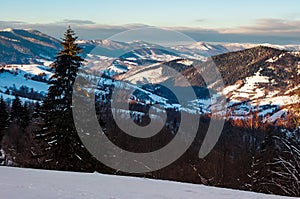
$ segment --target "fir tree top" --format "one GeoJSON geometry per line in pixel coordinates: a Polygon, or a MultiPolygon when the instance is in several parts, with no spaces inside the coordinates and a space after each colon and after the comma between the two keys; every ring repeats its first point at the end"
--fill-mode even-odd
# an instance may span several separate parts
{"type": "Polygon", "coordinates": [[[55,97],[60,96],[65,93],[65,94],[70,95],[71,93],[73,84],[77,75],[78,70],[82,65],[83,60],[80,55],[82,51],[81,47],[76,43],[77,37],[74,31],[69,26],[64,34],[64,38],[62,40],[61,44],[63,48],[58,54],[55,61],[52,66],[54,70],[52,76],[50,80],[51,87],[49,88],[48,97],[55,97]]]}
{"type": "Polygon", "coordinates": [[[76,42],[76,41],[78,38],[75,33],[71,28],[70,25],[64,34],[64,38],[62,38],[62,40],[61,44],[63,48],[63,50],[62,50],[58,53],[58,57],[60,56],[64,56],[64,55],[68,56],[72,56],[76,61],[83,61],[83,59],[79,56],[78,55],[82,53],[82,49],[76,42]]]}

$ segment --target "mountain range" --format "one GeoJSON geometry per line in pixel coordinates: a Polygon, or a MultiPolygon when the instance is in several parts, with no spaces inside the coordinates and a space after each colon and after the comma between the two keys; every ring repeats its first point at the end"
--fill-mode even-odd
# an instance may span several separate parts
{"type": "MultiPolygon", "coordinates": [[[[198,42],[194,44],[165,47],[141,41],[125,42],[106,40],[77,40],[84,50],[83,55],[87,61],[85,68],[97,75],[102,74],[99,80],[98,94],[107,97],[108,93],[107,87],[133,88],[139,90],[131,97],[137,102],[144,104],[159,104],[161,109],[172,107],[194,114],[209,114],[214,103],[211,99],[221,94],[216,91],[209,94],[209,87],[195,68],[195,66],[206,62],[210,57],[219,70],[225,86],[222,92],[226,97],[228,109],[220,114],[228,118],[237,119],[253,117],[254,112],[258,114],[264,122],[281,123],[289,112],[289,107],[298,102],[298,98],[294,91],[299,86],[295,77],[300,68],[300,46],[294,45],[283,46],[267,44],[248,44],[226,43],[222,44],[198,42]],[[159,85],[166,85],[171,82],[177,90],[184,91],[186,86],[182,82],[182,78],[186,78],[195,91],[198,99],[189,99],[187,96],[185,104],[180,104],[174,99],[174,95],[159,85]]],[[[10,100],[16,92],[21,96],[23,101],[41,101],[47,92],[48,87],[47,83],[52,74],[50,66],[60,48],[59,40],[35,30],[25,30],[5,29],[0,32],[0,62],[2,66],[0,70],[0,91],[4,98],[10,100]]]]}

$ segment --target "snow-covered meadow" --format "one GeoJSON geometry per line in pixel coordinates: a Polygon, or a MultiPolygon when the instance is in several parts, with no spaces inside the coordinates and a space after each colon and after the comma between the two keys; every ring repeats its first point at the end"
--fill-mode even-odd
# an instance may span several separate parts
{"type": "Polygon", "coordinates": [[[201,185],[166,181],[141,178],[107,175],[96,173],[81,173],[27,169],[4,167],[0,167],[0,198],[23,199],[142,199],[196,199],[198,198],[205,199],[284,199],[290,197],[277,196],[241,191],[218,188],[201,185]]]}

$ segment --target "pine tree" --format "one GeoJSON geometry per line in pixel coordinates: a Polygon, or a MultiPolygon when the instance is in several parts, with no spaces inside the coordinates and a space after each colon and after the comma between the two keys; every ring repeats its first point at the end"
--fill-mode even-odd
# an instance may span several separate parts
{"type": "Polygon", "coordinates": [[[2,139],[4,135],[3,132],[8,125],[8,117],[9,117],[8,113],[6,109],[7,109],[7,106],[3,98],[3,96],[1,96],[0,101],[0,165],[2,165],[4,160],[2,159],[4,158],[1,150],[2,148],[2,139]]]}
{"type": "Polygon", "coordinates": [[[10,115],[11,119],[15,119],[20,120],[20,117],[22,113],[22,106],[21,101],[18,95],[15,95],[15,97],[12,103],[11,111],[10,115]]]}
{"type": "Polygon", "coordinates": [[[28,104],[25,102],[23,106],[22,105],[20,98],[16,95],[14,101],[13,99],[12,106],[10,116],[11,123],[12,122],[16,124],[24,131],[29,124],[30,122],[30,116],[28,104]]]}
{"type": "Polygon", "coordinates": [[[22,129],[24,129],[29,125],[31,117],[30,119],[30,116],[29,107],[27,103],[25,102],[23,106],[22,106],[20,118],[20,125],[22,129]]]}
{"type": "Polygon", "coordinates": [[[283,132],[277,133],[274,131],[269,130],[264,143],[262,145],[261,149],[261,153],[254,159],[250,175],[251,181],[248,187],[250,190],[255,191],[274,194],[278,194],[290,196],[300,196],[300,146],[299,133],[295,132],[293,136],[288,135],[283,132]]]}
{"type": "Polygon", "coordinates": [[[260,151],[260,152],[257,156],[253,158],[251,168],[251,173],[247,176],[249,176],[251,181],[248,186],[248,188],[252,191],[262,192],[267,193],[273,193],[273,190],[269,188],[272,186],[272,182],[271,182],[273,177],[272,175],[273,165],[269,163],[271,163],[278,152],[274,138],[274,132],[272,128],[273,127],[268,127],[267,133],[264,141],[261,146],[260,151]]]}
{"type": "Polygon", "coordinates": [[[41,107],[39,102],[36,102],[34,105],[34,107],[32,115],[33,118],[38,118],[40,114],[41,107]]]}
{"type": "MultiPolygon", "coordinates": [[[[1,96],[0,101],[0,134],[8,125],[7,126],[8,122],[8,120],[7,122],[8,118],[7,105],[5,102],[3,98],[3,96],[1,96]]],[[[0,141],[1,143],[1,138],[0,141]]]]}
{"type": "Polygon", "coordinates": [[[82,144],[78,135],[73,121],[72,112],[72,97],[73,85],[79,69],[82,65],[84,60],[80,56],[82,50],[76,43],[77,38],[73,30],[69,27],[65,33],[61,44],[63,48],[58,54],[55,61],[52,65],[54,75],[50,79],[50,85],[48,93],[43,102],[41,109],[41,116],[43,119],[43,123],[40,131],[37,132],[36,139],[40,140],[43,144],[44,152],[42,155],[45,161],[43,167],[51,169],[72,170],[78,171],[79,170],[90,170],[92,165],[88,163],[89,161],[90,155],[82,144]]]}

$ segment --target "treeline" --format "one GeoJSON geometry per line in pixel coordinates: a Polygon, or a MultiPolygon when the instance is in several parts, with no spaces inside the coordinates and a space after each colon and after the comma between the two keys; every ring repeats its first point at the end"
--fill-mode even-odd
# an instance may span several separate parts
{"type": "MultiPolygon", "coordinates": [[[[294,130],[295,126],[289,130],[284,126],[277,126],[270,124],[264,124],[254,112],[253,117],[242,121],[237,121],[232,119],[226,121],[219,141],[209,155],[203,159],[198,159],[198,154],[202,143],[207,131],[210,120],[209,116],[201,116],[199,123],[199,127],[196,138],[189,149],[177,160],[166,168],[141,175],[152,178],[172,180],[204,184],[208,185],[238,189],[267,193],[292,196],[300,196],[300,135],[299,129],[294,130]]],[[[151,152],[159,149],[169,143],[175,136],[181,121],[181,117],[192,117],[187,113],[183,113],[173,109],[167,109],[167,121],[164,127],[159,133],[152,137],[147,139],[137,139],[129,136],[121,130],[115,122],[113,117],[114,111],[110,110],[110,100],[103,100],[108,103],[104,103],[100,100],[96,105],[97,114],[100,121],[105,124],[103,129],[110,140],[118,146],[129,151],[140,153],[151,152]]],[[[149,119],[147,113],[147,107],[141,107],[141,104],[130,104],[130,110],[138,110],[146,114],[136,117],[127,118],[133,120],[139,125],[143,126],[149,123],[149,119]]],[[[188,124],[192,127],[195,124],[188,124]]],[[[124,172],[119,174],[127,175],[124,172]]],[[[124,123],[128,122],[124,119],[124,123]]]]}
{"type": "MultiPolygon", "coordinates": [[[[23,85],[19,88],[16,87],[14,83],[13,86],[9,87],[5,87],[5,91],[0,91],[0,93],[2,93],[8,95],[17,95],[20,97],[28,98],[28,99],[41,101],[42,99],[43,101],[45,93],[34,90],[34,88],[30,88],[26,86],[23,85]]],[[[23,75],[26,79],[27,80],[33,80],[35,81],[47,83],[48,81],[45,73],[41,73],[37,75],[27,74],[23,75]]],[[[2,66],[0,69],[0,73],[8,73],[16,75],[18,75],[18,68],[15,68],[14,71],[8,70],[4,68],[6,68],[13,67],[11,66],[2,66]]]]}
{"type": "Polygon", "coordinates": [[[30,88],[26,86],[22,85],[20,88],[16,88],[15,86],[7,88],[6,89],[4,93],[4,94],[9,95],[17,96],[30,99],[32,100],[36,100],[40,101],[44,99],[44,93],[39,92],[34,90],[34,88],[30,88]]]}
{"type": "Polygon", "coordinates": [[[32,154],[34,150],[33,120],[38,117],[38,113],[40,108],[40,104],[38,102],[34,103],[24,102],[21,101],[19,96],[15,94],[15,97],[11,103],[6,103],[1,95],[0,102],[0,119],[1,123],[0,128],[0,137],[1,161],[0,161],[2,165],[16,165],[14,166],[22,165],[23,162],[30,162],[32,158],[32,154]]]}
{"type": "MultiPolygon", "coordinates": [[[[256,120],[246,121],[247,127],[238,124],[234,121],[226,121],[220,139],[208,156],[203,159],[199,159],[198,154],[210,121],[210,116],[204,116],[199,119],[199,126],[196,137],[191,146],[180,158],[170,165],[160,170],[137,175],[152,178],[173,180],[261,192],[294,196],[300,196],[299,190],[300,174],[300,140],[299,129],[291,131],[277,126],[263,125],[256,120]]],[[[83,60],[80,55],[83,51],[75,42],[77,38],[73,30],[69,27],[62,42],[63,49],[59,52],[53,65],[53,75],[49,82],[50,86],[47,95],[43,100],[42,106],[38,103],[32,104],[22,103],[17,95],[9,107],[1,98],[0,103],[0,125],[2,149],[2,164],[25,167],[71,171],[92,172],[97,171],[103,173],[123,175],[133,175],[109,168],[97,160],[87,149],[82,142],[75,126],[72,112],[73,108],[72,102],[73,86],[79,70],[82,66],[83,60]]],[[[167,109],[167,122],[160,132],[151,138],[139,139],[129,136],[120,129],[114,119],[113,114],[118,114],[120,110],[111,110],[111,92],[113,88],[107,88],[108,93],[97,97],[95,109],[99,122],[107,137],[118,146],[127,150],[138,153],[158,150],[167,144],[175,137],[183,117],[190,117],[189,113],[181,112],[175,109],[167,109]]],[[[152,119],[149,114],[150,104],[131,103],[129,107],[132,111],[130,117],[122,120],[125,124],[130,120],[141,126],[147,125],[152,119]]],[[[90,117],[81,117],[83,124],[89,124],[90,117]]],[[[87,95],[84,89],[75,87],[80,94],[87,95]]],[[[157,112],[157,119],[159,119],[159,112],[157,112]]],[[[191,128],[195,125],[190,123],[191,128]]],[[[189,136],[188,131],[185,136],[189,136]]]]}
{"type": "MultiPolygon", "coordinates": [[[[300,135],[298,131],[291,132],[279,127],[264,125],[257,126],[255,121],[251,121],[251,125],[244,127],[235,122],[226,121],[221,137],[211,153],[202,160],[197,157],[210,120],[209,117],[200,117],[197,136],[190,148],[177,160],[172,164],[162,170],[137,175],[157,179],[164,179],[195,183],[261,192],[293,196],[299,196],[300,135]]],[[[91,172],[95,171],[123,175],[131,175],[107,167],[90,155],[86,149],[81,152],[72,152],[84,156],[77,159],[70,158],[70,151],[61,151],[56,161],[61,161],[60,156],[69,158],[56,165],[48,156],[44,156],[45,147],[50,147],[35,136],[41,132],[42,111],[39,103],[33,104],[21,103],[17,96],[13,101],[11,108],[1,99],[0,107],[6,107],[0,112],[1,121],[7,121],[5,125],[1,125],[2,148],[5,155],[2,160],[2,164],[25,167],[48,169],[91,172]]],[[[155,136],[148,139],[136,139],[129,136],[120,129],[113,119],[113,112],[109,108],[109,99],[105,105],[100,101],[95,105],[99,121],[110,140],[118,146],[132,152],[148,152],[157,150],[169,143],[175,136],[181,121],[179,112],[172,109],[167,110],[168,118],[165,127],[155,136]]],[[[124,123],[133,119],[138,125],[146,125],[149,121],[149,115],[146,114],[125,119],[124,123]]],[[[146,112],[148,108],[132,104],[130,109],[146,112]]]]}

